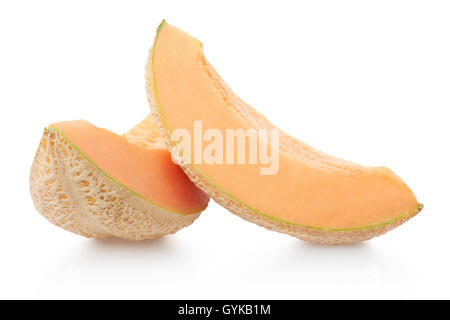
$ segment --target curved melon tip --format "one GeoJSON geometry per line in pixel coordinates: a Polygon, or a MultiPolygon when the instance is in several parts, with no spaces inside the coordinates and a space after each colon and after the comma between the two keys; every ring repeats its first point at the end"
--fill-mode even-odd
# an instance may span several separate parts
{"type": "Polygon", "coordinates": [[[46,127],[30,171],[30,192],[36,209],[48,220],[55,225],[73,233],[90,238],[107,238],[116,237],[131,240],[139,240],[154,239],[168,234],[172,234],[191,224],[200,216],[200,212],[207,206],[207,202],[203,205],[201,210],[193,212],[177,212],[165,209],[161,206],[141,196],[118,182],[89,159],[64,133],[50,124],[46,127]]]}
{"type": "Polygon", "coordinates": [[[165,19],[164,18],[158,26],[156,31],[156,35],[158,35],[163,26],[167,23],[165,19]]]}

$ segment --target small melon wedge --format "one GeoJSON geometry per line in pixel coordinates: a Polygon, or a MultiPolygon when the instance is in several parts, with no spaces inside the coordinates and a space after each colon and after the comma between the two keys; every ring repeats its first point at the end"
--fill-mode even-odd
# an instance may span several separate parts
{"type": "Polygon", "coordinates": [[[132,240],[152,239],[175,232],[191,224],[207,206],[209,197],[194,185],[177,165],[172,162],[170,154],[158,133],[150,116],[123,136],[117,135],[110,131],[95,126],[84,120],[61,122],[50,125],[44,132],[31,169],[30,178],[30,189],[34,204],[37,210],[52,223],[71,232],[88,237],[100,238],[117,237],[132,240]]]}
{"type": "Polygon", "coordinates": [[[238,216],[271,230],[285,233],[307,241],[330,244],[351,243],[369,239],[382,234],[400,225],[418,213],[422,207],[406,184],[390,170],[384,167],[366,167],[327,155],[280,131],[278,173],[273,175],[260,175],[260,166],[249,164],[227,164],[199,162],[194,159],[192,149],[188,154],[180,145],[180,140],[172,135],[176,129],[187,130],[191,137],[195,137],[195,121],[202,121],[203,132],[209,129],[219,130],[224,138],[228,129],[277,129],[263,116],[234,94],[204,57],[201,42],[186,33],[164,22],[159,27],[149,57],[146,74],[148,99],[158,127],[174,157],[179,155],[180,151],[191,158],[179,164],[194,183],[220,204],[238,216]]]}

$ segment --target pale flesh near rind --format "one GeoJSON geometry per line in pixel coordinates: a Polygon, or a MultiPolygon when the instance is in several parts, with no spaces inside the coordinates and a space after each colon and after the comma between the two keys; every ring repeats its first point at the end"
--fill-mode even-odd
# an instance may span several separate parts
{"type": "MultiPolygon", "coordinates": [[[[86,237],[101,238],[117,237],[132,240],[140,240],[157,238],[168,234],[172,234],[189,225],[199,217],[201,211],[206,208],[208,201],[207,195],[199,196],[199,202],[194,211],[188,212],[184,208],[177,213],[173,208],[167,209],[157,203],[145,198],[134,190],[129,189],[100,168],[70,141],[65,134],[56,128],[57,124],[45,129],[35,157],[30,174],[30,190],[35,207],[44,217],[54,224],[64,229],[86,237]]],[[[154,127],[150,117],[148,117],[123,136],[127,141],[151,152],[156,148],[160,153],[164,146],[154,127]]],[[[193,188],[192,194],[198,194],[197,188],[186,180],[187,188],[193,188]]],[[[116,161],[127,161],[127,155],[117,157],[116,161]]],[[[171,183],[171,181],[159,181],[159,183],[171,183]]],[[[92,126],[88,122],[81,124],[92,126]]],[[[167,168],[172,168],[172,162],[167,168]]],[[[171,161],[169,156],[166,161],[171,161]]]]}
{"type": "MultiPolygon", "coordinates": [[[[193,182],[217,202],[238,216],[274,231],[283,232],[308,241],[332,244],[357,242],[383,234],[408,220],[423,209],[407,185],[389,169],[382,167],[365,167],[324,154],[280,131],[280,175],[260,177],[257,167],[192,164],[179,163],[193,182]]],[[[149,56],[146,75],[148,98],[154,118],[163,137],[172,153],[178,153],[177,142],[171,138],[172,131],[179,128],[188,129],[193,137],[192,126],[194,121],[201,120],[204,128],[232,129],[241,128],[275,128],[267,119],[236,96],[204,58],[201,43],[177,28],[163,22],[160,26],[149,56]]]]}

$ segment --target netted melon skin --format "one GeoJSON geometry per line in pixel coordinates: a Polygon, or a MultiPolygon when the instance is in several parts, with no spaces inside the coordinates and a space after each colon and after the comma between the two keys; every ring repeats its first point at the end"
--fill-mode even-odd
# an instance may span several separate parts
{"type": "Polygon", "coordinates": [[[39,212],[53,224],[66,230],[90,238],[106,238],[115,237],[132,240],[154,239],[168,234],[172,234],[193,223],[201,213],[185,215],[169,212],[136,195],[108,177],[92,164],[60,133],[46,129],[43,135],[30,171],[30,190],[34,205],[39,212]]]}

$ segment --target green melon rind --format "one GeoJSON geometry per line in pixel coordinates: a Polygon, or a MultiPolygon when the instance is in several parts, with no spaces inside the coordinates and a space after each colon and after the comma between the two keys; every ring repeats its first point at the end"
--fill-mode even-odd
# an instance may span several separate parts
{"type": "Polygon", "coordinates": [[[150,204],[160,209],[173,214],[185,216],[190,215],[197,214],[201,213],[204,209],[199,211],[183,213],[175,211],[172,209],[167,208],[152,201],[146,198],[140,194],[132,190],[111,176],[102,169],[93,161],[76,146],[62,131],[52,127],[46,127],[44,131],[52,132],[58,134],[71,146],[86,160],[93,166],[105,177],[122,188],[123,188],[132,194],[144,200],[150,204]]]}
{"type": "MultiPolygon", "coordinates": [[[[410,217],[421,211],[424,205],[420,203],[413,209],[406,213],[398,216],[389,220],[376,223],[366,226],[350,228],[329,228],[310,226],[298,224],[283,220],[269,215],[248,205],[229,193],[219,186],[212,182],[210,178],[204,173],[195,164],[191,163],[191,167],[195,169],[199,175],[214,187],[228,197],[257,214],[264,217],[279,223],[282,223],[293,226],[308,229],[329,232],[347,232],[371,230],[386,226],[410,217]]],[[[152,60],[151,71],[153,74],[153,80],[151,86],[152,86],[155,103],[163,123],[162,123],[170,138],[172,135],[172,131],[159,102],[158,93],[156,86],[155,69],[153,65],[154,61],[154,51],[157,39],[160,32],[166,23],[164,19],[158,27],[152,48],[152,60]]],[[[173,144],[172,140],[169,141],[173,144]]],[[[182,147],[181,150],[183,152],[182,147]]]]}

